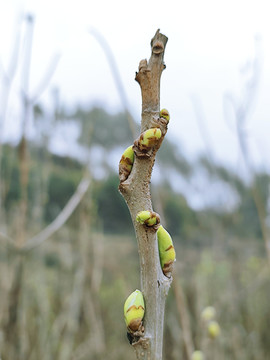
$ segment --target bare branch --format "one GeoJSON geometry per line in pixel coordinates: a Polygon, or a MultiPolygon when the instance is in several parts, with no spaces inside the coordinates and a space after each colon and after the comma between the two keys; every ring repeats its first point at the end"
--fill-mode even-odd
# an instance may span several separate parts
{"type": "Polygon", "coordinates": [[[142,95],[142,114],[141,131],[145,131],[149,126],[151,122],[153,115],[158,117],[160,106],[160,80],[162,72],[165,68],[165,64],[163,63],[164,53],[167,41],[167,37],[161,34],[158,29],[154,37],[151,41],[152,54],[147,65],[147,59],[142,60],[139,65],[139,72],[136,73],[135,80],[140,84],[142,95]]]}
{"type": "Polygon", "coordinates": [[[263,201],[254,181],[254,170],[252,166],[245,128],[246,125],[256,98],[258,86],[260,78],[262,64],[260,44],[260,40],[257,36],[255,39],[255,48],[256,52],[253,60],[248,67],[250,71],[249,79],[245,84],[244,91],[241,99],[237,101],[232,94],[226,94],[224,98],[224,105],[231,104],[233,108],[236,124],[236,129],[239,146],[245,166],[249,173],[252,182],[251,190],[257,211],[263,239],[265,244],[265,248],[269,265],[270,263],[270,251],[269,230],[266,223],[266,210],[263,201]]]}
{"type": "Polygon", "coordinates": [[[204,142],[205,147],[208,159],[211,164],[214,163],[213,153],[212,148],[213,150],[213,145],[211,137],[209,132],[207,126],[203,109],[201,102],[199,98],[196,94],[192,94],[191,96],[191,100],[195,114],[195,118],[202,138],[204,142]]]}
{"type": "Polygon", "coordinates": [[[11,250],[15,250],[16,249],[15,242],[14,240],[7,235],[2,232],[0,232],[0,239],[4,241],[1,241],[0,244],[11,249],[11,250]]]}
{"type": "Polygon", "coordinates": [[[21,17],[20,15],[18,20],[17,18],[16,26],[17,24],[17,29],[15,30],[15,34],[12,47],[11,54],[8,64],[7,68],[6,70],[2,62],[2,59],[0,59],[0,70],[2,71],[5,84],[10,84],[12,81],[16,72],[18,63],[19,56],[19,52],[21,41],[21,30],[22,24],[21,17]]]}
{"type": "Polygon", "coordinates": [[[144,321],[145,332],[138,342],[133,343],[138,360],[162,360],[163,329],[165,302],[166,298],[171,282],[171,278],[166,277],[163,273],[160,265],[158,245],[157,242],[156,229],[147,228],[136,221],[136,216],[139,211],[144,210],[152,211],[152,205],[150,191],[150,185],[151,175],[156,153],[162,142],[167,130],[167,124],[161,122],[159,117],[160,95],[160,77],[165,66],[163,62],[164,52],[168,38],[162,34],[158,30],[151,42],[152,53],[148,63],[146,60],[142,60],[139,65],[139,71],[136,75],[136,80],[140,84],[142,95],[142,112],[141,133],[150,128],[157,127],[161,129],[162,136],[158,144],[146,154],[140,153],[138,146],[140,138],[134,142],[134,151],[136,155],[132,170],[127,180],[120,182],[119,189],[123,196],[128,206],[132,219],[136,234],[140,259],[141,277],[141,287],[145,302],[146,310],[144,321]]]}
{"type": "Polygon", "coordinates": [[[21,40],[21,29],[22,23],[20,18],[17,24],[18,28],[15,34],[15,39],[13,40],[12,53],[9,62],[7,71],[2,63],[2,59],[0,59],[0,70],[2,73],[3,85],[2,83],[3,89],[0,101],[0,217],[1,219],[2,205],[3,200],[2,197],[2,188],[1,184],[2,180],[2,142],[1,135],[2,137],[5,122],[9,99],[10,95],[10,91],[17,68],[19,56],[19,51],[21,40]]]}
{"type": "Polygon", "coordinates": [[[29,91],[30,73],[31,67],[32,53],[32,49],[34,30],[34,17],[30,14],[26,14],[25,18],[27,25],[25,39],[25,54],[23,60],[22,68],[23,70],[21,73],[21,85],[22,83],[21,89],[23,99],[25,97],[29,98],[29,91]]]}
{"type": "Polygon", "coordinates": [[[38,234],[32,238],[26,241],[25,245],[22,247],[22,251],[29,251],[33,249],[41,244],[54,234],[54,233],[60,229],[72,214],[84,196],[88,189],[90,184],[91,180],[87,173],[82,179],[77,188],[77,189],[68,202],[57,217],[53,220],[54,221],[50,224],[38,234]]]}
{"type": "Polygon", "coordinates": [[[113,53],[108,43],[104,37],[94,28],[91,28],[89,31],[90,34],[93,35],[100,45],[104,52],[107,60],[109,64],[113,78],[121,100],[122,102],[123,107],[126,113],[130,128],[134,137],[136,136],[135,133],[135,122],[129,110],[129,108],[128,99],[126,93],[116,61],[113,53]]]}
{"type": "Polygon", "coordinates": [[[33,106],[36,103],[38,99],[46,89],[52,78],[55,72],[62,54],[58,53],[56,53],[51,60],[50,64],[49,64],[45,74],[42,79],[40,83],[36,89],[31,97],[31,102],[33,106]]]}

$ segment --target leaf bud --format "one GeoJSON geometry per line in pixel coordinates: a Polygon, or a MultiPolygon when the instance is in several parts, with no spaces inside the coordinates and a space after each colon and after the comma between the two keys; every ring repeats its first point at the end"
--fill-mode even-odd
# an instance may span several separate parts
{"type": "Polygon", "coordinates": [[[201,351],[197,350],[193,352],[192,355],[191,360],[203,360],[205,359],[204,355],[201,351]]]}
{"type": "Polygon", "coordinates": [[[168,110],[164,108],[165,109],[160,110],[160,118],[162,118],[166,120],[168,124],[170,120],[170,115],[168,110]]]}
{"type": "Polygon", "coordinates": [[[212,306],[207,306],[206,309],[205,307],[201,313],[201,319],[206,322],[208,322],[214,319],[216,314],[216,311],[214,307],[212,306]]]}
{"type": "Polygon", "coordinates": [[[138,140],[138,144],[137,145],[140,151],[145,152],[149,151],[152,148],[156,146],[160,139],[162,134],[160,129],[158,128],[152,128],[147,130],[141,134],[138,140]]]}
{"type": "Polygon", "coordinates": [[[135,332],[140,329],[144,315],[145,309],[144,301],[142,293],[140,290],[135,290],[134,292],[130,294],[128,298],[126,300],[124,306],[124,314],[125,322],[127,327],[131,332],[135,332]]]}
{"type": "Polygon", "coordinates": [[[163,272],[166,276],[170,276],[170,274],[172,271],[174,260],[175,262],[176,255],[171,236],[170,235],[163,227],[164,226],[160,225],[157,231],[157,237],[158,241],[159,253],[161,265],[163,272]]]}
{"type": "Polygon", "coordinates": [[[132,169],[134,161],[134,155],[133,146],[129,146],[124,152],[121,158],[119,165],[119,177],[121,182],[126,180],[128,177],[132,169]]]}
{"type": "Polygon", "coordinates": [[[154,212],[144,210],[139,212],[136,217],[136,221],[144,225],[151,227],[156,225],[159,224],[160,220],[160,218],[158,214],[154,212]]]}
{"type": "Polygon", "coordinates": [[[211,339],[213,339],[217,338],[220,334],[220,327],[218,323],[219,322],[214,321],[210,321],[207,328],[208,334],[211,339]]]}

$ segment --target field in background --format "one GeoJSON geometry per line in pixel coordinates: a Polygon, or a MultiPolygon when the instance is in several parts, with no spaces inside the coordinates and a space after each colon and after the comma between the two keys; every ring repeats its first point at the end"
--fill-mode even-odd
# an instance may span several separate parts
{"type": "MultiPolygon", "coordinates": [[[[77,232],[67,225],[49,242],[28,254],[23,260],[21,290],[17,323],[19,335],[20,359],[56,359],[123,359],[135,357],[128,343],[123,316],[123,303],[126,295],[139,286],[139,268],[136,242],[133,236],[109,235],[83,230],[77,232]]],[[[242,244],[235,238],[228,239],[227,244],[222,243],[217,235],[208,246],[181,243],[181,239],[175,238],[177,262],[173,281],[181,285],[185,296],[186,310],[190,323],[193,340],[196,348],[202,348],[209,359],[238,359],[267,359],[270,353],[269,338],[269,298],[270,294],[269,271],[262,249],[254,239],[242,244]],[[217,311],[217,318],[221,328],[221,335],[217,340],[208,341],[200,317],[201,310],[208,305],[214,305],[217,311]]],[[[185,357],[181,320],[174,288],[171,288],[167,304],[165,332],[164,358],[175,360],[185,357]]],[[[8,296],[14,266],[16,259],[9,256],[7,252],[1,251],[0,265],[1,277],[1,293],[0,310],[2,321],[7,317],[9,305],[8,296]]],[[[2,327],[1,337],[2,360],[10,359],[5,353],[4,335],[2,327]]]]}

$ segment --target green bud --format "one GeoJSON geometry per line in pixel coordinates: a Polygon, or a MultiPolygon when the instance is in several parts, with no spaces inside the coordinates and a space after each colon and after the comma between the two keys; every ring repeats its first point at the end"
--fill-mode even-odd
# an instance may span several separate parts
{"type": "Polygon", "coordinates": [[[149,211],[141,211],[137,214],[136,219],[136,221],[140,223],[150,227],[158,224],[160,221],[159,215],[157,213],[149,211]]]}
{"type": "Polygon", "coordinates": [[[172,272],[172,267],[174,260],[175,262],[176,255],[171,236],[169,234],[164,228],[160,225],[157,231],[157,237],[158,241],[159,253],[161,265],[163,272],[165,275],[172,272]]]}
{"type": "Polygon", "coordinates": [[[170,118],[170,116],[168,110],[164,108],[164,110],[163,108],[160,112],[160,118],[162,118],[166,119],[169,124],[170,118]]]}
{"type": "Polygon", "coordinates": [[[217,338],[220,334],[220,328],[219,324],[215,321],[210,321],[207,328],[208,334],[211,339],[213,339],[217,338]]]}
{"type": "Polygon", "coordinates": [[[197,350],[193,352],[192,355],[191,360],[204,360],[204,358],[205,358],[203,353],[201,351],[197,350]]]}
{"type": "Polygon", "coordinates": [[[202,320],[206,322],[213,320],[215,318],[216,312],[215,308],[213,306],[209,306],[207,307],[202,311],[201,316],[202,320]]]}
{"type": "Polygon", "coordinates": [[[134,332],[138,330],[142,324],[142,320],[144,316],[145,308],[143,296],[140,290],[135,290],[127,299],[124,305],[124,314],[126,325],[128,329],[134,332]]]}
{"type": "Polygon", "coordinates": [[[121,158],[119,165],[119,173],[120,181],[125,181],[128,177],[132,169],[134,161],[134,155],[133,146],[129,146],[124,152],[121,158]]]}
{"type": "Polygon", "coordinates": [[[141,151],[147,151],[154,147],[158,142],[161,137],[162,134],[160,129],[158,128],[152,128],[147,130],[141,134],[138,142],[138,146],[141,151]]]}

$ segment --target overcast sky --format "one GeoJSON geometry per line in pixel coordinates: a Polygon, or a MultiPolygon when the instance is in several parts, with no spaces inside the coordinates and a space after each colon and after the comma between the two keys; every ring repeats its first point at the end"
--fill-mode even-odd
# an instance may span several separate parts
{"type": "Polygon", "coordinates": [[[171,114],[170,128],[167,136],[179,143],[188,154],[195,154],[201,150],[205,150],[205,143],[198,125],[191,99],[194,95],[199,100],[203,110],[203,128],[207,133],[208,145],[215,160],[228,163],[236,169],[239,165],[239,154],[233,116],[224,116],[223,105],[224,94],[230,92],[240,99],[244,91],[244,85],[250,74],[247,61],[254,59],[256,45],[260,52],[261,72],[255,102],[246,125],[246,131],[252,156],[255,163],[263,163],[269,170],[270,99],[270,25],[269,18],[270,4],[269,0],[243,1],[194,0],[184,1],[136,1],[45,0],[20,1],[16,0],[0,0],[0,58],[4,66],[7,67],[17,25],[23,13],[33,13],[35,20],[30,85],[30,92],[35,90],[53,55],[60,53],[61,57],[56,71],[51,81],[49,89],[55,86],[59,87],[62,102],[67,104],[86,103],[101,103],[112,111],[121,110],[122,106],[109,66],[103,51],[98,42],[88,31],[93,28],[99,31],[110,45],[119,68],[132,113],[138,121],[140,117],[141,99],[139,85],[133,80],[140,60],[150,56],[150,41],[158,27],[169,38],[165,55],[166,70],[163,72],[161,84],[161,106],[168,108],[171,114]],[[258,40],[255,47],[255,36],[258,40]]]}

